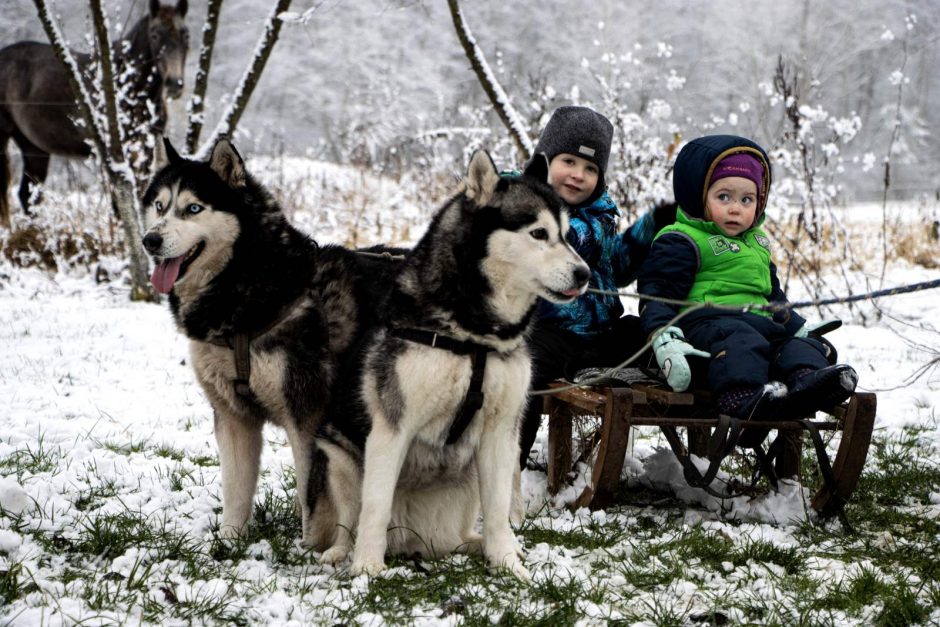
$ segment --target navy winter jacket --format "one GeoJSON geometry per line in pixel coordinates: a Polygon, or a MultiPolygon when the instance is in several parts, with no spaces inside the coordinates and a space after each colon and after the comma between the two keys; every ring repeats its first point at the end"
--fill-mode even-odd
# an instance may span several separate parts
{"type": "MultiPolygon", "coordinates": [[[[700,137],[685,147],[677,160],[673,175],[674,193],[679,207],[692,221],[705,221],[704,201],[708,180],[718,160],[740,148],[759,153],[765,164],[769,163],[766,153],[759,145],[744,138],[727,135],[700,137]]],[[[668,232],[657,238],[638,278],[638,293],[645,295],[651,295],[684,301],[694,284],[700,263],[698,248],[690,239],[677,232],[668,232]]],[[[647,336],[659,328],[668,324],[680,311],[682,307],[655,301],[641,301],[641,330],[647,336]]],[[[773,320],[783,325],[791,335],[805,323],[805,319],[790,310],[774,313],[773,320]]],[[[702,318],[737,314],[733,312],[707,308],[692,313],[681,319],[677,326],[682,327],[702,318]]],[[[787,298],[780,285],[773,262],[769,266],[771,290],[767,297],[770,302],[785,302],[787,298]]],[[[755,219],[755,227],[763,222],[766,203],[766,192],[770,187],[771,173],[769,166],[765,170],[765,182],[755,219]]]]}

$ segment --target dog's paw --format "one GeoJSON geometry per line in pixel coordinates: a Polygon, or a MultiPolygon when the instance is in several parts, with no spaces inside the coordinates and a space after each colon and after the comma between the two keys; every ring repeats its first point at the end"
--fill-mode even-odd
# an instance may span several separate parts
{"type": "Polygon", "coordinates": [[[242,535],[242,527],[229,524],[222,524],[219,529],[218,536],[220,539],[227,540],[233,540],[237,539],[242,535]]]}
{"type": "Polygon", "coordinates": [[[327,564],[334,565],[339,563],[346,559],[350,551],[350,547],[346,545],[334,545],[322,553],[319,560],[321,564],[327,564]]]}
{"type": "Polygon", "coordinates": [[[490,571],[497,574],[510,574],[519,580],[525,582],[532,582],[531,574],[515,553],[514,553],[498,561],[492,559],[488,559],[489,567],[490,571]]]}
{"type": "Polygon", "coordinates": [[[385,565],[384,560],[372,558],[354,558],[354,559],[349,571],[351,575],[356,576],[360,575],[375,576],[385,570],[385,565]]]}

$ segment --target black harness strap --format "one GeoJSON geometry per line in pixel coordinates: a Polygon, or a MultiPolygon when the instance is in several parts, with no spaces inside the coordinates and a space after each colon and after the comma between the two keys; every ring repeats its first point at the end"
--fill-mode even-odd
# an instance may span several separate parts
{"type": "Polygon", "coordinates": [[[233,344],[236,373],[236,377],[233,383],[236,394],[243,397],[248,397],[251,393],[249,382],[250,380],[250,346],[251,338],[245,334],[235,334],[233,344]]]}
{"type": "Polygon", "coordinates": [[[208,340],[208,343],[232,349],[234,353],[236,376],[233,382],[234,391],[240,397],[251,400],[253,394],[250,387],[250,346],[252,341],[269,332],[284,320],[295,304],[296,300],[285,307],[273,321],[257,331],[250,333],[237,333],[214,340],[208,340]]]}
{"type": "Polygon", "coordinates": [[[453,444],[459,440],[474,416],[483,407],[484,397],[482,387],[487,357],[487,353],[494,350],[483,345],[468,341],[461,341],[429,331],[417,329],[390,328],[389,332],[392,336],[409,341],[448,351],[458,355],[470,355],[472,368],[470,383],[464,400],[456,415],[448,433],[446,444],[453,444]]]}

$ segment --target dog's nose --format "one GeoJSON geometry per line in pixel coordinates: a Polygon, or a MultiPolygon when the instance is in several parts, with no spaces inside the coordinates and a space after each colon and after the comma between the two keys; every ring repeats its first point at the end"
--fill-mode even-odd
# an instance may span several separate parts
{"type": "Polygon", "coordinates": [[[146,250],[152,254],[156,254],[162,246],[163,239],[161,235],[152,232],[145,235],[143,239],[143,244],[146,250]]]}
{"type": "Polygon", "coordinates": [[[590,277],[590,271],[587,266],[580,265],[576,267],[574,272],[574,276],[575,280],[578,285],[586,284],[590,277]]]}

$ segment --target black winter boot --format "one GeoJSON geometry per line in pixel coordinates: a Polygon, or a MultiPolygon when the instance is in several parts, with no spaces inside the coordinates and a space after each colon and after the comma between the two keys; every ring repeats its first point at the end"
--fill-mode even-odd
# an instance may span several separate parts
{"type": "Polygon", "coordinates": [[[849,398],[856,388],[858,377],[856,372],[851,366],[844,364],[838,364],[820,369],[798,374],[793,379],[789,386],[789,392],[784,400],[785,410],[788,414],[804,417],[821,410],[827,410],[849,398]]]}
{"type": "Polygon", "coordinates": [[[744,420],[771,420],[779,417],[779,411],[788,391],[784,384],[776,381],[772,381],[764,385],[745,388],[735,388],[721,393],[717,399],[719,411],[730,416],[744,420]]]}
{"type": "MultiPolygon", "coordinates": [[[[719,395],[718,402],[719,410],[727,415],[746,421],[772,420],[780,417],[780,411],[787,393],[787,388],[782,382],[772,381],[764,385],[751,388],[739,388],[727,391],[719,395]]],[[[736,445],[749,448],[755,447],[762,443],[769,433],[769,429],[756,426],[747,426],[741,431],[736,445]]]]}

